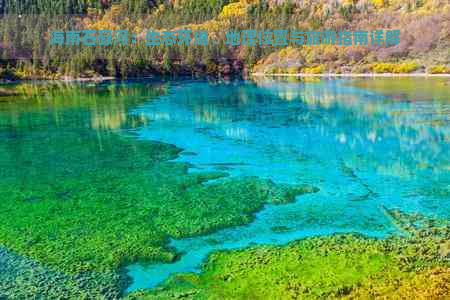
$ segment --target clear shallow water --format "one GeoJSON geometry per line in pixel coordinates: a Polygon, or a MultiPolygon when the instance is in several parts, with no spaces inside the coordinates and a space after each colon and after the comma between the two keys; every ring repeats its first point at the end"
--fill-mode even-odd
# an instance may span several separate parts
{"type": "Polygon", "coordinates": [[[180,240],[172,240],[171,245],[184,254],[179,261],[172,264],[158,264],[147,266],[136,264],[128,267],[128,273],[134,280],[128,291],[155,286],[173,273],[199,271],[202,262],[211,251],[237,248],[255,244],[282,244],[304,237],[342,232],[358,232],[376,238],[399,233],[386,215],[385,209],[398,208],[407,212],[418,212],[450,219],[450,102],[432,97],[415,100],[413,96],[406,94],[401,98],[379,93],[350,85],[348,81],[326,80],[316,83],[294,83],[265,80],[257,83],[241,82],[226,84],[209,84],[202,82],[174,83],[167,94],[144,104],[134,110],[134,114],[145,115],[151,122],[136,131],[141,139],[156,140],[177,145],[186,151],[178,160],[192,164],[191,171],[218,170],[225,171],[234,176],[257,176],[281,183],[308,183],[321,188],[319,193],[299,197],[295,203],[279,206],[269,205],[256,216],[256,220],[249,225],[226,229],[209,235],[180,240]]]}
{"type": "MultiPolygon", "coordinates": [[[[282,183],[308,183],[320,188],[320,192],[299,197],[295,203],[277,206],[268,205],[256,215],[255,221],[248,225],[225,229],[205,236],[171,241],[172,247],[185,254],[174,264],[133,265],[127,268],[134,281],[129,290],[154,286],[175,272],[198,271],[201,263],[211,251],[264,243],[281,244],[303,237],[341,232],[358,232],[375,238],[399,233],[384,212],[384,208],[395,208],[450,219],[450,163],[449,159],[450,137],[450,99],[446,84],[430,82],[423,88],[421,78],[403,87],[399,78],[397,86],[387,85],[378,79],[369,79],[349,85],[349,81],[327,80],[316,83],[293,83],[278,81],[211,83],[200,81],[185,81],[142,83],[116,83],[69,85],[20,85],[22,97],[0,98],[0,173],[2,177],[0,199],[13,196],[29,203],[39,203],[40,199],[54,198],[58,201],[86,196],[80,183],[92,166],[120,163],[109,157],[113,152],[117,135],[129,135],[131,139],[156,140],[178,145],[186,151],[176,160],[191,163],[191,172],[218,170],[227,172],[232,176],[258,176],[282,183]],[[416,90],[420,90],[420,97],[415,98],[416,90]]],[[[93,175],[87,178],[99,178],[92,187],[101,191],[103,177],[93,175]]]]}

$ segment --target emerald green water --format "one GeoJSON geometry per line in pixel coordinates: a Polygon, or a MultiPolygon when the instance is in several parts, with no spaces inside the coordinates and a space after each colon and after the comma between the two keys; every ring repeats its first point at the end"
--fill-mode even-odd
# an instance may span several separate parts
{"type": "Polygon", "coordinates": [[[401,234],[385,213],[386,208],[450,219],[450,102],[448,84],[442,79],[398,79],[395,87],[382,79],[366,79],[357,81],[329,80],[308,83],[264,80],[258,81],[209,82],[189,80],[90,84],[23,84],[15,87],[21,95],[0,98],[0,218],[0,245],[68,275],[86,271],[105,272],[123,268],[133,280],[127,291],[154,286],[175,272],[198,271],[201,263],[211,251],[265,243],[282,244],[303,237],[344,232],[359,232],[368,236],[383,237],[392,234],[401,234]]]}

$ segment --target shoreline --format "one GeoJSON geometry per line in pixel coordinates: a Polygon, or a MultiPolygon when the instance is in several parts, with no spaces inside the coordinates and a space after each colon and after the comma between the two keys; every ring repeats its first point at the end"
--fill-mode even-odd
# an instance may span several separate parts
{"type": "Polygon", "coordinates": [[[108,76],[88,77],[77,77],[63,76],[63,77],[56,79],[56,81],[69,82],[98,82],[112,80],[116,79],[118,78],[112,76],[108,76]]]}
{"type": "MultiPolygon", "coordinates": [[[[317,74],[309,73],[296,73],[292,74],[288,73],[274,73],[274,74],[255,72],[257,73],[248,73],[247,76],[262,77],[323,77],[328,78],[345,77],[349,78],[353,77],[358,78],[374,78],[379,77],[383,78],[396,77],[422,77],[426,78],[430,77],[437,78],[450,78],[450,73],[440,74],[418,73],[321,73],[317,74]]],[[[121,80],[121,78],[112,76],[84,77],[77,77],[63,76],[63,77],[51,79],[47,78],[28,78],[9,81],[4,81],[0,79],[0,84],[11,84],[24,82],[37,81],[60,82],[68,83],[81,82],[99,82],[115,80],[121,80]]],[[[159,75],[150,75],[152,76],[132,77],[127,79],[153,79],[159,75]]],[[[5,94],[1,95],[0,96],[6,96],[5,94]]]]}
{"type": "Polygon", "coordinates": [[[322,73],[318,74],[304,73],[297,73],[293,74],[285,73],[276,73],[272,74],[262,73],[251,73],[252,76],[263,77],[433,77],[450,78],[450,73],[440,74],[418,73],[341,73],[343,74],[337,73],[322,73]]]}

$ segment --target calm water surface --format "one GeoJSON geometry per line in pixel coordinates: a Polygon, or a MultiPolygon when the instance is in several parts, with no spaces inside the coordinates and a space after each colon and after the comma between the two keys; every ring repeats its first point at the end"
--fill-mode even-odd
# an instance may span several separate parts
{"type": "MultiPolygon", "coordinates": [[[[341,232],[356,232],[375,237],[384,237],[390,234],[401,234],[384,211],[392,208],[450,219],[450,84],[443,79],[382,79],[326,80],[308,83],[266,80],[224,82],[186,81],[63,86],[49,87],[45,85],[32,86],[32,89],[46,89],[45,97],[39,97],[27,102],[0,102],[0,135],[2,139],[2,173],[24,176],[13,162],[25,164],[40,157],[40,152],[28,151],[31,145],[39,145],[43,140],[73,132],[96,132],[98,148],[113,134],[131,135],[138,139],[162,141],[185,149],[177,160],[192,164],[191,172],[218,170],[227,172],[232,176],[257,176],[281,183],[306,183],[319,187],[321,192],[300,197],[293,203],[279,206],[267,205],[252,224],[227,229],[205,236],[171,241],[171,245],[184,254],[179,261],[171,264],[131,265],[126,269],[134,281],[128,290],[154,286],[175,272],[198,271],[201,263],[211,251],[264,243],[281,244],[303,237],[341,232]],[[21,138],[27,138],[27,148],[20,147],[21,138]]],[[[52,176],[51,164],[43,172],[52,176]]],[[[51,151],[51,147],[42,151],[51,151]]]]}

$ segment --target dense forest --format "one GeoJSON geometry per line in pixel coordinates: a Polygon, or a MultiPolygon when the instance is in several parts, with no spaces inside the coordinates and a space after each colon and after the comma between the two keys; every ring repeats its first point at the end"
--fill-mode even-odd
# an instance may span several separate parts
{"type": "Polygon", "coordinates": [[[5,79],[36,78],[56,79],[60,78],[112,76],[117,77],[132,77],[163,73],[180,74],[237,74],[254,72],[265,73],[407,73],[411,72],[450,73],[450,4],[445,0],[242,0],[119,0],[115,1],[71,0],[30,0],[22,1],[0,0],[2,42],[0,44],[0,77],[5,79]],[[227,30],[241,31],[246,29],[265,30],[281,29],[289,30],[336,30],[376,30],[401,29],[401,42],[397,45],[318,45],[310,46],[291,44],[284,46],[260,45],[251,46],[245,45],[232,46],[225,43],[227,30]],[[141,43],[131,46],[52,48],[48,46],[49,30],[73,29],[105,30],[130,29],[141,43]],[[146,33],[149,29],[162,30],[172,29],[208,30],[210,36],[217,40],[217,45],[179,45],[151,47],[145,45],[146,33]],[[13,45],[21,51],[11,49],[13,45]],[[23,27],[19,32],[18,25],[23,27]]]}
{"type": "Polygon", "coordinates": [[[161,5],[174,12],[176,12],[181,9],[190,14],[216,14],[220,12],[223,6],[229,3],[229,0],[202,0],[198,1],[194,0],[172,1],[154,0],[115,0],[117,1],[103,0],[98,1],[92,0],[66,0],[62,1],[46,0],[26,0],[22,1],[6,0],[0,1],[0,12],[3,14],[86,14],[90,12],[103,13],[107,12],[114,5],[122,7],[125,14],[144,14],[151,13],[156,8],[161,5]]]}

